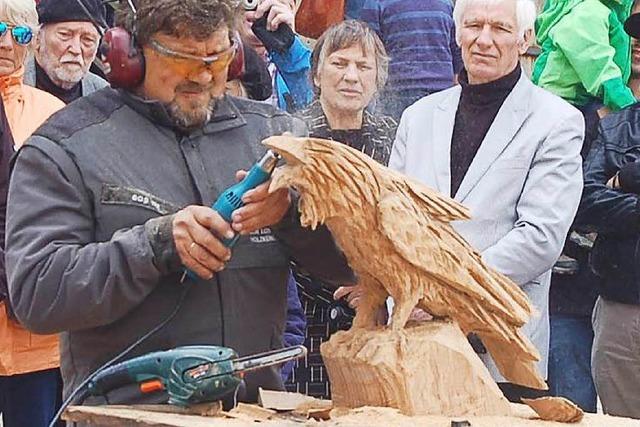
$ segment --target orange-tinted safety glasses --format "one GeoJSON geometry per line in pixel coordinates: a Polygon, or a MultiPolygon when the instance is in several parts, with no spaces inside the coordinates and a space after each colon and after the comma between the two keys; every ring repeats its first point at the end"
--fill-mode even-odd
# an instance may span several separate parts
{"type": "Polygon", "coordinates": [[[164,46],[155,40],[151,39],[148,44],[158,53],[169,60],[165,61],[174,71],[186,77],[200,73],[206,68],[214,75],[218,74],[225,70],[231,62],[238,46],[233,39],[229,48],[215,55],[202,57],[174,51],[164,46]]]}

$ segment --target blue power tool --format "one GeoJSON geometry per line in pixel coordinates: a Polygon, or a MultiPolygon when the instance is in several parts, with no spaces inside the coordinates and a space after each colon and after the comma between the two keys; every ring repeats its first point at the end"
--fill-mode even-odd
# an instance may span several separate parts
{"type": "MultiPolygon", "coordinates": [[[[222,192],[212,206],[212,209],[216,211],[224,220],[230,223],[232,222],[232,213],[243,206],[242,198],[245,193],[255,188],[269,179],[279,159],[279,155],[269,149],[262,158],[252,166],[248,173],[243,180],[228,188],[222,192]]],[[[223,240],[224,245],[231,248],[241,236],[238,232],[233,238],[223,240]]]]}
{"type": "MultiPolygon", "coordinates": [[[[211,207],[228,223],[232,223],[232,215],[234,211],[244,206],[242,198],[246,192],[255,188],[261,184],[269,180],[280,156],[269,149],[262,158],[253,165],[243,180],[233,185],[222,192],[211,207]]],[[[230,248],[233,247],[240,237],[240,233],[236,233],[234,237],[230,239],[223,239],[222,241],[225,246],[230,248]]],[[[189,270],[186,269],[181,281],[188,277],[192,279],[197,279],[197,275],[189,270]]]]}

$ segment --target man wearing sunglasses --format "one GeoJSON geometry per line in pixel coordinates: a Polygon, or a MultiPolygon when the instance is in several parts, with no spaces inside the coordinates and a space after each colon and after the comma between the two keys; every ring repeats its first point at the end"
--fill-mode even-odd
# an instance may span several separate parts
{"type": "Polygon", "coordinates": [[[34,55],[25,65],[25,84],[36,87],[54,95],[67,104],[83,96],[109,85],[105,80],[89,71],[90,67],[96,56],[100,41],[100,35],[93,22],[103,23],[105,19],[105,8],[100,0],[43,0],[38,3],[39,20],[41,27],[35,40],[34,55]],[[86,11],[79,5],[80,1],[85,5],[86,11]]]}
{"type": "MultiPolygon", "coordinates": [[[[311,272],[338,284],[354,278],[326,230],[310,231],[300,226],[292,196],[286,190],[268,194],[268,183],[245,194],[246,206],[236,211],[230,225],[208,206],[266,151],[260,142],[264,137],[285,132],[305,133],[304,124],[266,104],[224,96],[228,67],[237,48],[229,33],[239,12],[236,0],[138,0],[136,15],[128,9],[117,19],[132,32],[146,64],[143,80],[131,91],[105,89],[77,100],[41,128],[17,156],[11,182],[7,234],[12,244],[6,255],[10,292],[16,315],[27,327],[39,332],[62,332],[61,366],[67,395],[93,371],[179,309],[171,321],[133,350],[128,356],[189,344],[210,344],[230,346],[243,355],[281,347],[286,308],[286,284],[289,273],[289,252],[311,272]],[[243,235],[231,252],[221,240],[239,232],[243,235]],[[199,277],[180,282],[185,267],[199,277]]],[[[258,388],[284,389],[278,366],[246,375],[246,393],[239,398],[255,402],[258,388]]],[[[143,397],[124,397],[128,390],[119,390],[109,396],[109,403],[142,401],[143,397]]],[[[167,398],[162,393],[149,395],[146,401],[167,398]]]]}

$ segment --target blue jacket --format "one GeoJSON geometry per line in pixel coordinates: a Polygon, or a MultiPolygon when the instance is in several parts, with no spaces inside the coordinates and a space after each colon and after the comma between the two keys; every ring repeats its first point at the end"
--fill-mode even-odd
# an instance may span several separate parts
{"type": "MultiPolygon", "coordinates": [[[[284,340],[284,347],[289,347],[303,344],[305,340],[306,326],[306,317],[299,297],[296,283],[293,274],[290,272],[287,284],[287,314],[283,342],[284,340]]],[[[294,361],[289,361],[283,365],[281,373],[283,381],[287,381],[293,369],[294,361]]]]}
{"type": "Polygon", "coordinates": [[[299,36],[296,36],[293,43],[287,52],[283,54],[275,51],[269,52],[269,57],[271,62],[276,65],[277,70],[276,77],[276,89],[278,96],[278,105],[280,109],[291,113],[304,107],[310,103],[313,98],[313,89],[309,74],[311,66],[311,51],[302,41],[299,36]]]}

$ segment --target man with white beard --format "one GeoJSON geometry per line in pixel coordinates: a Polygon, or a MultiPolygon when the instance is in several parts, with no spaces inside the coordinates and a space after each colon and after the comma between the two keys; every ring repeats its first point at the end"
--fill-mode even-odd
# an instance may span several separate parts
{"type": "Polygon", "coordinates": [[[41,0],[38,6],[39,20],[41,27],[35,41],[34,57],[25,64],[25,84],[37,87],[56,96],[67,104],[82,96],[89,94],[108,85],[106,81],[88,70],[95,58],[100,42],[100,35],[91,19],[103,25],[105,18],[105,8],[100,0],[41,0]],[[85,5],[86,11],[80,5],[80,1],[85,5]]]}

